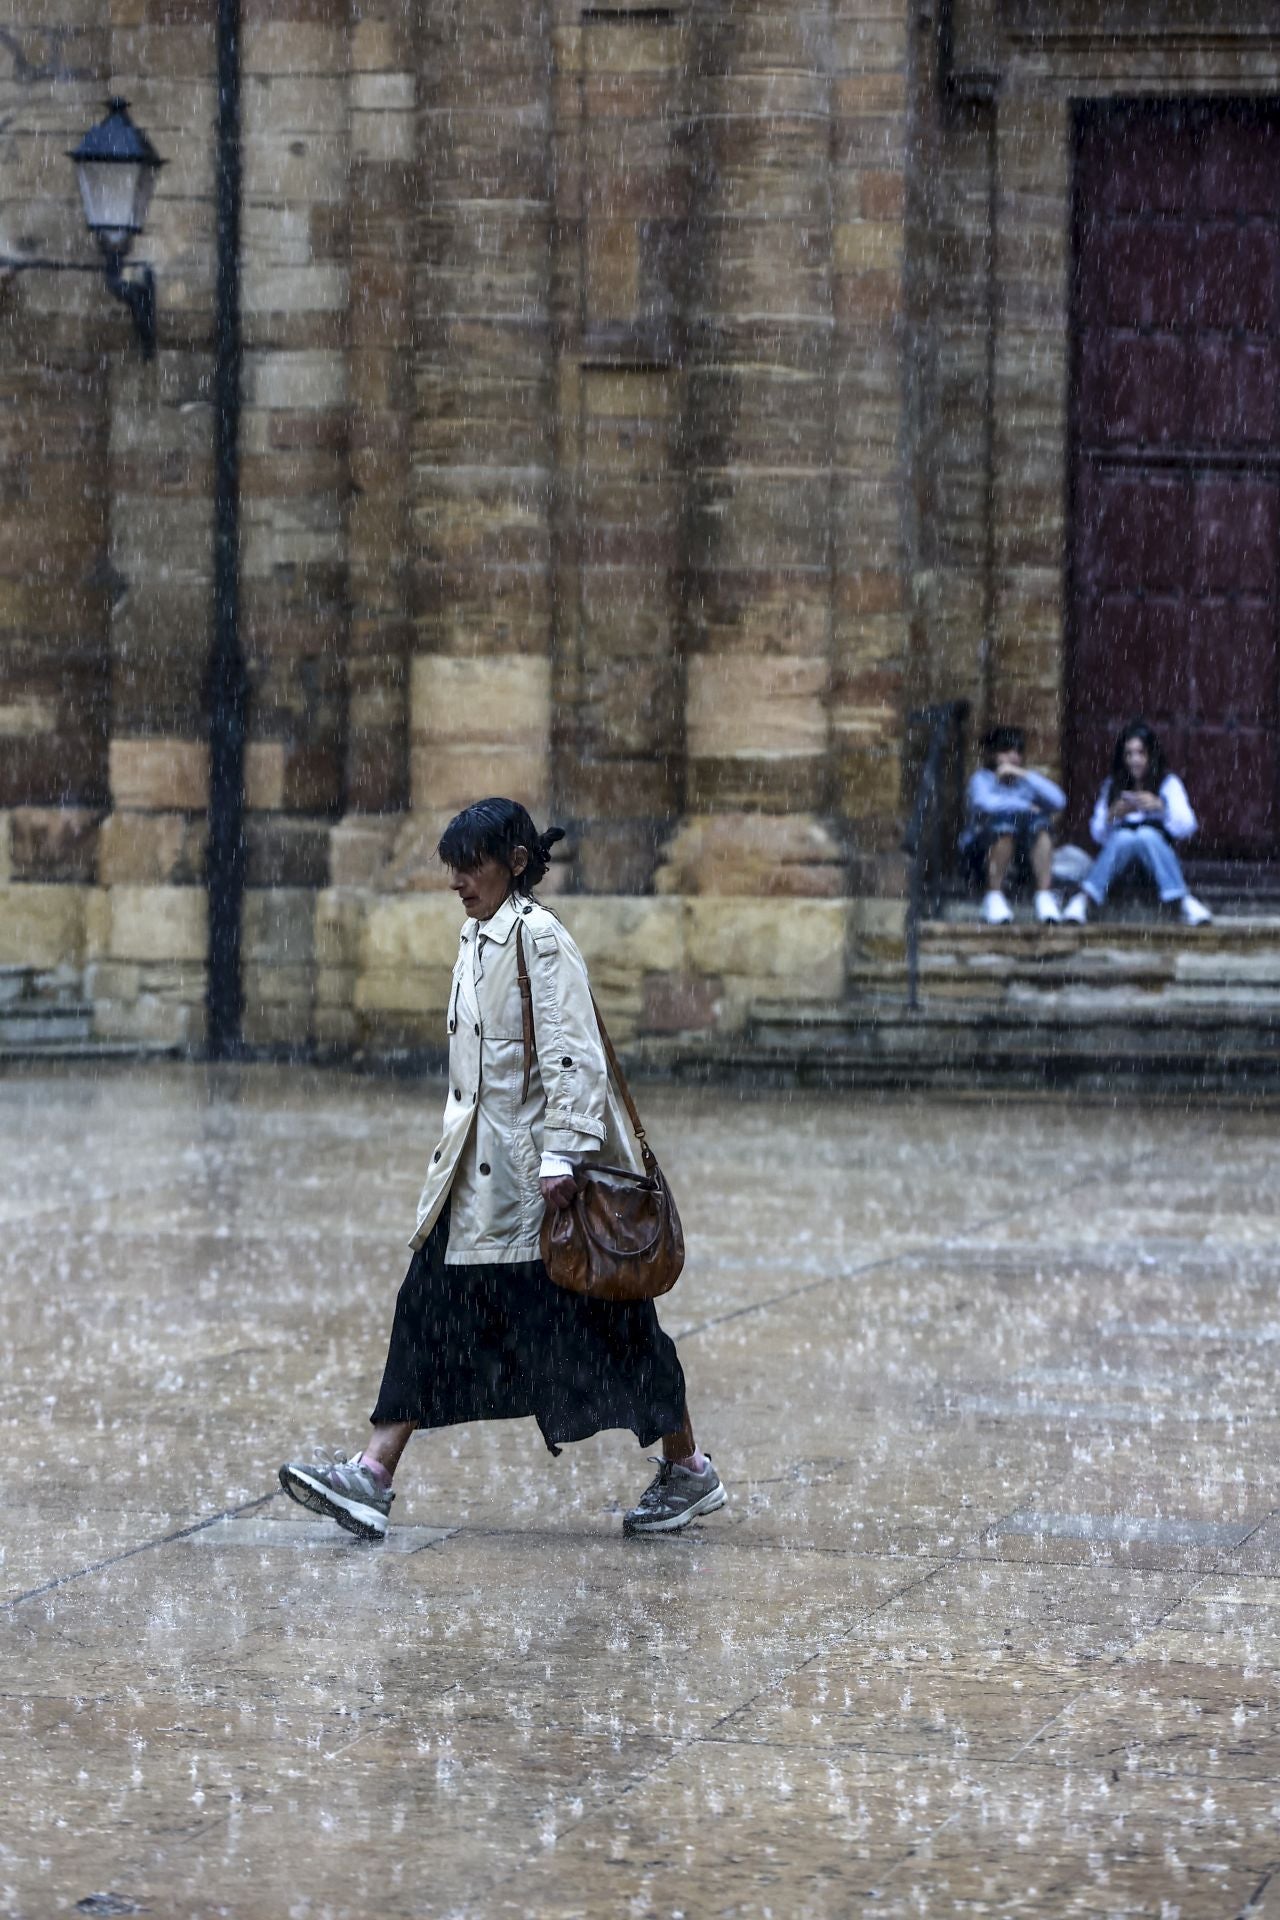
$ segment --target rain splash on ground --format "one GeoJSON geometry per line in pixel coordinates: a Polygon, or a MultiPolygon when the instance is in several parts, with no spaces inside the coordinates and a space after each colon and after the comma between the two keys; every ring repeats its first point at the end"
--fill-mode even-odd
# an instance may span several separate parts
{"type": "Polygon", "coordinates": [[[5,1816],[0,1832],[0,1912],[24,1920],[64,1912],[359,1920],[605,1917],[987,1914],[1226,1916],[1267,1911],[1280,1844],[1280,1522],[1277,1507],[1276,1111],[646,1089],[643,1105],[685,1214],[691,1262],[662,1316],[681,1343],[697,1426],[731,1490],[730,1509],[677,1540],[623,1541],[618,1517],[650,1471],[628,1435],[603,1435],[552,1460],[526,1422],[417,1437],[406,1460],[388,1546],[364,1549],[275,1492],[277,1462],[317,1444],[355,1446],[372,1400],[441,1086],[300,1070],[167,1067],[106,1073],[29,1068],[0,1079],[0,1270],[6,1435],[3,1511],[5,1816]]]}

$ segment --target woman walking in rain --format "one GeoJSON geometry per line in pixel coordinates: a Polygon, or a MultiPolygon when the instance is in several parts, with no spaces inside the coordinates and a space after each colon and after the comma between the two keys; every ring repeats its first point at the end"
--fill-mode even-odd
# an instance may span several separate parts
{"type": "Polygon", "coordinates": [[[532,896],[561,830],[540,834],[523,805],[493,797],[468,807],[449,824],[438,847],[466,913],[448,1004],[449,1075],[444,1126],[420,1197],[411,1265],[399,1293],[383,1379],[365,1448],[328,1466],[286,1462],[279,1477],[287,1494],[365,1540],[382,1540],[387,1530],[393,1477],[412,1432],[489,1419],[534,1416],[551,1452],[607,1428],[631,1428],[642,1446],[663,1443],[658,1473],[623,1523],[626,1534],[674,1531],[726,1504],[716,1468],[697,1445],[690,1422],[682,1366],[650,1300],[618,1304],[563,1290],[551,1281],[538,1251],[544,1211],[568,1207],[575,1195],[575,1167],[595,1163],[640,1167],[608,1067],[582,956],[561,922],[532,896]],[[526,973],[533,1017],[533,1055],[526,1045],[521,973],[526,973]]]}

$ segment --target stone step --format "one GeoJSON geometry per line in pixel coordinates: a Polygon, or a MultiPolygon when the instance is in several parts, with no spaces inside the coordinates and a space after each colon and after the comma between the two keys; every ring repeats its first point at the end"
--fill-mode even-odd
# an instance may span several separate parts
{"type": "Polygon", "coordinates": [[[1220,915],[1204,927],[1190,928],[1167,916],[1095,918],[1082,927],[1073,924],[1041,925],[1028,913],[1018,912],[1014,922],[1001,927],[988,927],[976,910],[959,918],[944,917],[921,922],[921,943],[1052,945],[1077,947],[1106,942],[1119,946],[1194,947],[1198,949],[1251,950],[1273,946],[1280,950],[1280,916],[1272,914],[1220,915]]]}
{"type": "MultiPolygon", "coordinates": [[[[912,1014],[901,1001],[850,1003],[805,1011],[759,1005],[747,1033],[735,1042],[724,1042],[707,1063],[786,1083],[826,1085],[1021,1088],[1058,1086],[1109,1091],[1138,1084],[1171,1092],[1227,1092],[1280,1098],[1280,1011],[1196,1006],[1154,1016],[1150,1001],[1137,1005],[1095,993],[998,1008],[929,1004],[912,1014]]],[[[664,1063],[678,1072],[693,1065],[693,1049],[688,1060],[676,1056],[664,1063]]]]}
{"type": "Polygon", "coordinates": [[[183,1057],[186,1050],[178,1046],[160,1042],[136,1041],[108,1041],[90,1038],[44,1040],[38,1044],[8,1043],[0,1034],[0,1065],[17,1065],[29,1062],[39,1063],[50,1060],[97,1061],[118,1061],[138,1059],[161,1059],[183,1057]]]}
{"type": "MultiPolygon", "coordinates": [[[[1171,1014],[1187,1006],[1252,1009],[1260,1015],[1280,1008],[1280,918],[1222,919],[1203,929],[1186,929],[1164,923],[1107,922],[1080,928],[1041,927],[1030,923],[995,929],[976,923],[929,922],[922,928],[919,955],[919,987],[922,1000],[1004,1006],[1041,1001],[1099,1006],[1118,995],[1122,1007],[1171,1014]]],[[[905,964],[895,956],[871,955],[854,959],[849,971],[850,996],[855,998],[905,993],[905,964]]]]}
{"type": "Polygon", "coordinates": [[[0,966],[0,1009],[29,1004],[71,1006],[80,1004],[82,983],[79,971],[70,967],[44,969],[21,963],[0,966]]]}
{"type": "Polygon", "coordinates": [[[35,1052],[70,1043],[81,1044],[91,1039],[93,1030],[93,1010],[87,1003],[57,1004],[32,999],[0,1004],[0,1047],[10,1051],[35,1052]]]}
{"type": "Polygon", "coordinates": [[[0,969],[0,1008],[7,1007],[31,995],[35,970],[29,966],[19,965],[2,965],[0,969]]]}

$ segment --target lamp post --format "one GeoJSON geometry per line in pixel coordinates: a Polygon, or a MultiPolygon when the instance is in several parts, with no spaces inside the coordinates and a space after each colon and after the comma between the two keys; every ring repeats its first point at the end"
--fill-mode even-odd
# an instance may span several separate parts
{"type": "Polygon", "coordinates": [[[125,279],[123,263],[136,237],[143,229],[159,169],[164,163],[146,135],[134,125],[124,99],[111,98],[107,116],[85,134],[80,143],[69,155],[75,166],[86,223],[104,255],[107,289],[129,308],[146,358],[154,355],[156,343],[155,283],[152,268],[144,264],[137,279],[125,279]]]}
{"type": "MultiPolygon", "coordinates": [[[[131,120],[125,100],[112,98],[105,118],[85,134],[78,147],[67,155],[75,165],[86,223],[102,250],[107,289],[129,309],[145,358],[153,358],[157,342],[155,277],[150,265],[126,266],[126,259],[136,237],[142,232],[158,172],[165,163],[147,137],[131,120]]],[[[97,272],[99,267],[83,262],[26,255],[0,257],[0,275],[27,271],[97,272]]]]}

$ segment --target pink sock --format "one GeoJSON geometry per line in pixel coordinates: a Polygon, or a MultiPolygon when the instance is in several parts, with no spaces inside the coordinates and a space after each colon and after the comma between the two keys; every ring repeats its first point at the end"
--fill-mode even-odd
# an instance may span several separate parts
{"type": "Polygon", "coordinates": [[[674,1463],[689,1471],[700,1475],[706,1472],[708,1461],[700,1448],[691,1455],[674,1463]]]}
{"type": "Polygon", "coordinates": [[[393,1475],[380,1463],[362,1452],[359,1462],[381,1488],[385,1489],[391,1487],[393,1475]]]}

